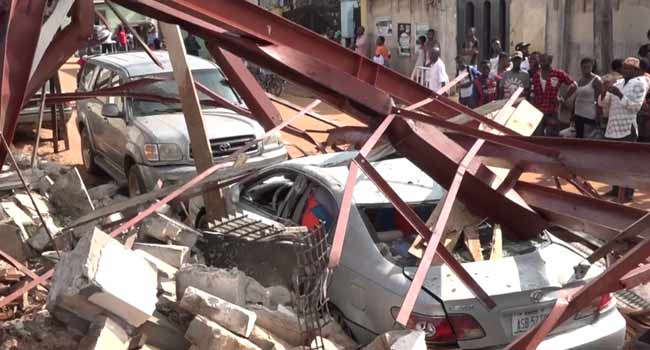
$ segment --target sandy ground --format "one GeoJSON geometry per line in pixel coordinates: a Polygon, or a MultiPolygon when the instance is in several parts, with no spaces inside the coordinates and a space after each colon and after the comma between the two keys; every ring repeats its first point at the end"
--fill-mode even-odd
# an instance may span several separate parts
{"type": "MultiPolygon", "coordinates": [[[[42,142],[38,150],[39,157],[68,165],[78,166],[82,165],[80,138],[73,115],[67,126],[70,144],[70,148],[55,155],[52,142],[42,142]]],[[[308,154],[316,154],[317,150],[309,142],[294,136],[283,133],[282,137],[284,142],[288,145],[290,156],[295,157],[302,157],[304,152],[308,154]]],[[[339,111],[332,107],[322,103],[314,111],[340,125],[362,125],[355,119],[339,111]]],[[[78,65],[71,62],[63,66],[60,72],[62,87],[65,92],[73,92],[76,87],[76,77],[78,65]]],[[[306,90],[290,85],[282,97],[300,106],[306,106],[313,101],[314,97],[306,90]]],[[[35,136],[34,132],[16,134],[14,146],[22,152],[31,153],[35,136]]],[[[331,126],[304,116],[293,124],[303,130],[322,131],[329,130],[331,126]]],[[[528,173],[522,176],[522,180],[550,187],[555,187],[555,181],[551,178],[540,174],[528,173]]],[[[638,193],[632,206],[650,210],[650,193],[638,193]]],[[[98,178],[82,172],[82,176],[89,185],[95,185],[110,180],[107,178],[98,178]]],[[[295,115],[296,111],[280,105],[276,105],[285,120],[295,115]]],[[[312,136],[319,142],[325,141],[327,134],[323,132],[311,132],[312,136]]],[[[597,183],[591,183],[600,193],[608,192],[609,186],[597,183]]],[[[564,190],[576,193],[576,189],[564,181],[560,181],[564,190]]],[[[42,130],[41,138],[52,138],[51,130],[42,130]]],[[[64,145],[61,140],[60,149],[64,150],[64,145]]]]}

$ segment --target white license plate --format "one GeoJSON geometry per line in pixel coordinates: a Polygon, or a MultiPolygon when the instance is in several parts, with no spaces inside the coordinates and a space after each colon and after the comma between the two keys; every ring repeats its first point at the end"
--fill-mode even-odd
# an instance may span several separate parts
{"type": "Polygon", "coordinates": [[[512,334],[516,336],[526,332],[538,324],[545,320],[550,313],[551,309],[538,309],[522,312],[518,312],[513,314],[512,319],[512,334]]]}

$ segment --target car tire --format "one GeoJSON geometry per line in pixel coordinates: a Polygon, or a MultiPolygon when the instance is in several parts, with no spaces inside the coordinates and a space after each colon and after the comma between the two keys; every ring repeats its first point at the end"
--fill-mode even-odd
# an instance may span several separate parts
{"type": "Polygon", "coordinates": [[[81,142],[81,149],[83,165],[85,171],[91,174],[97,175],[101,173],[101,169],[99,167],[96,163],[95,159],[95,153],[92,147],[90,136],[86,127],[80,130],[81,142]]]}
{"type": "Polygon", "coordinates": [[[143,194],[147,192],[144,180],[143,179],[137,166],[133,165],[127,171],[127,186],[129,197],[135,197],[143,194]]]}

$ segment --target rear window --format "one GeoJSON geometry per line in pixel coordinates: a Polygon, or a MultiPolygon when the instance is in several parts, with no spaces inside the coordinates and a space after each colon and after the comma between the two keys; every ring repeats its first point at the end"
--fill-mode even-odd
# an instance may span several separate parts
{"type": "MultiPolygon", "coordinates": [[[[374,242],[384,257],[398,266],[405,267],[417,266],[419,262],[417,258],[410,254],[409,250],[417,235],[407,222],[391,204],[386,205],[358,206],[359,211],[374,242]]],[[[503,257],[516,256],[531,253],[551,242],[545,233],[534,240],[518,241],[512,241],[507,238],[507,232],[504,231],[502,238],[503,246],[503,257]]],[[[479,237],[484,259],[489,260],[493,242],[493,227],[490,223],[484,222],[479,227],[479,237]]],[[[474,261],[461,236],[452,252],[456,259],[462,263],[474,261]]],[[[429,203],[413,204],[409,205],[425,223],[435,209],[436,203],[429,203]]]]}

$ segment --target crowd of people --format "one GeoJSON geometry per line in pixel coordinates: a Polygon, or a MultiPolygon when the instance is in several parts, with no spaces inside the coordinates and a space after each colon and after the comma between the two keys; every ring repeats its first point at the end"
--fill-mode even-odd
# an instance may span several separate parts
{"type": "MultiPolygon", "coordinates": [[[[507,99],[521,87],[524,91],[522,96],[543,113],[543,118],[533,135],[552,137],[571,135],[579,138],[600,139],[633,142],[650,142],[650,43],[640,47],[638,55],[622,59],[616,59],[608,65],[610,72],[602,76],[597,75],[597,61],[587,56],[580,61],[580,76],[576,79],[564,71],[553,66],[553,54],[536,51],[530,52],[531,44],[524,42],[517,43],[514,52],[506,53],[499,39],[493,39],[490,44],[488,59],[481,60],[480,44],[474,28],[469,28],[459,54],[455,59],[457,75],[467,71],[467,76],[458,83],[457,90],[460,103],[471,108],[476,108],[496,100],[507,99]],[[560,108],[564,105],[573,109],[569,128],[560,121],[560,108]],[[572,99],[571,105],[565,102],[572,99]]],[[[426,67],[428,85],[431,90],[438,91],[449,82],[444,63],[440,55],[440,47],[434,30],[429,30],[428,35],[417,38],[417,47],[415,53],[415,66],[410,78],[415,79],[417,70],[426,67]]],[[[380,36],[376,40],[375,50],[372,59],[377,63],[389,66],[391,59],[390,51],[385,45],[385,38],[380,36]]],[[[353,49],[367,57],[370,47],[364,28],[360,26],[353,49]]],[[[624,202],[633,201],[634,189],[622,189],[614,186],[607,196],[618,197],[624,202]]],[[[650,30],[647,35],[650,42],[650,30]]]]}

